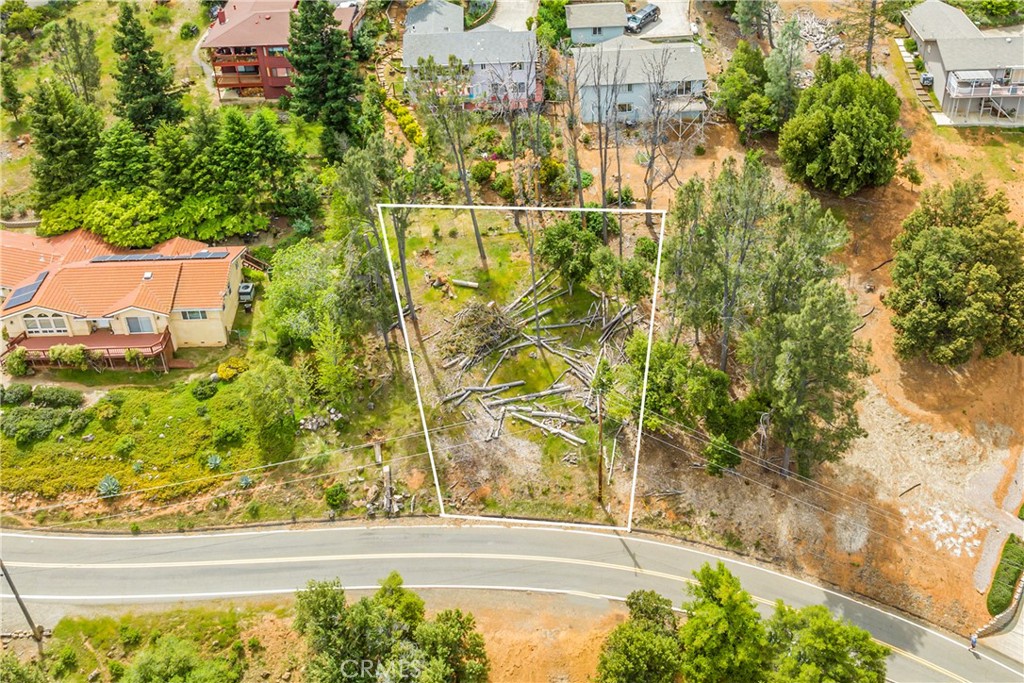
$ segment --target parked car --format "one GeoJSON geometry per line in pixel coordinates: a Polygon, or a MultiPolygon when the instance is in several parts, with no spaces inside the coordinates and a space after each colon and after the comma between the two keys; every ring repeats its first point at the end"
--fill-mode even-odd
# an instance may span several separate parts
{"type": "Polygon", "coordinates": [[[630,33],[640,33],[644,27],[655,21],[660,15],[660,11],[659,7],[653,4],[648,4],[627,17],[626,31],[630,33]]]}

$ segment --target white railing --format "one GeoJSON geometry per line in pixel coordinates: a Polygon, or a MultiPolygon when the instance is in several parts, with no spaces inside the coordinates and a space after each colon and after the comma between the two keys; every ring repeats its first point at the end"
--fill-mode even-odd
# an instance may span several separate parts
{"type": "Polygon", "coordinates": [[[983,97],[1024,96],[1024,83],[1018,84],[1002,85],[994,83],[989,83],[974,85],[961,85],[955,77],[954,73],[950,73],[947,82],[947,92],[954,97],[983,97]]]}

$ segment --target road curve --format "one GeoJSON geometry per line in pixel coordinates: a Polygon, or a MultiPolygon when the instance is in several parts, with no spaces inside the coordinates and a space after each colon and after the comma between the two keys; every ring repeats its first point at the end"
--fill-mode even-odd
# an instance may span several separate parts
{"type": "MultiPolygon", "coordinates": [[[[410,587],[450,587],[559,592],[616,600],[637,589],[655,589],[678,604],[693,570],[717,557],[694,549],[622,534],[553,528],[486,525],[397,526],[345,527],[130,537],[122,536],[58,536],[46,534],[0,533],[2,556],[26,602],[74,605],[118,604],[290,593],[310,579],[340,578],[348,588],[369,588],[392,569],[399,571],[410,587]]],[[[873,606],[771,570],[722,558],[766,613],[777,598],[795,606],[822,604],[871,632],[875,638],[893,648],[888,677],[898,683],[952,681],[1003,682],[1024,681],[1021,664],[981,647],[976,654],[967,651],[965,642],[873,606]]],[[[0,592],[5,608],[14,608],[6,584],[0,592]]]]}

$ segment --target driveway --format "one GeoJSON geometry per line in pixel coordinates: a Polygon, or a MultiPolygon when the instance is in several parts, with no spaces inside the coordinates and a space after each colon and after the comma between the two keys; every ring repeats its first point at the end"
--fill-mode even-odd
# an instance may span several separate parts
{"type": "Polygon", "coordinates": [[[528,17],[535,16],[540,0],[496,0],[497,6],[493,15],[487,23],[511,30],[526,30],[526,21],[528,17]]]}
{"type": "Polygon", "coordinates": [[[657,4],[661,11],[658,20],[648,26],[641,32],[640,37],[647,40],[663,42],[686,40],[692,37],[689,16],[689,10],[690,0],[654,0],[654,4],[657,4]]]}
{"type": "MultiPolygon", "coordinates": [[[[392,569],[400,572],[410,588],[447,588],[553,592],[598,600],[620,600],[636,588],[657,590],[678,605],[693,571],[705,563],[722,559],[766,614],[779,598],[796,607],[820,603],[871,632],[876,639],[892,647],[887,680],[902,683],[916,682],[1021,681],[1020,665],[981,644],[977,653],[969,653],[965,641],[859,600],[771,570],[690,548],[635,535],[492,525],[333,526],[302,530],[284,529],[207,534],[123,536],[65,536],[13,532],[1,534],[4,561],[30,610],[48,612],[43,626],[53,627],[57,613],[79,612],[84,605],[168,602],[291,593],[311,579],[341,578],[348,589],[371,588],[392,569]]],[[[1,585],[0,604],[4,630],[25,628],[6,585],[1,585]]]]}

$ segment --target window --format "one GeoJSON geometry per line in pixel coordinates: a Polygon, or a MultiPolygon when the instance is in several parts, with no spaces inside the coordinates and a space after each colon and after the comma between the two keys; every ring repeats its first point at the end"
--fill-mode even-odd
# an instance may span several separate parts
{"type": "Polygon", "coordinates": [[[272,47],[267,47],[267,55],[275,57],[281,57],[285,56],[287,48],[284,46],[276,46],[272,47]]]}
{"type": "Polygon", "coordinates": [[[276,68],[271,69],[272,76],[281,78],[290,76],[291,70],[285,67],[280,67],[276,68]]]}
{"type": "Polygon", "coordinates": [[[592,35],[597,36],[599,36],[603,34],[603,28],[601,27],[596,27],[592,28],[592,35]]]}
{"type": "Polygon", "coordinates": [[[31,335],[67,334],[68,331],[65,319],[61,316],[57,314],[49,315],[42,313],[37,316],[27,315],[22,319],[27,332],[31,335]]]}
{"type": "Polygon", "coordinates": [[[485,64],[480,64],[479,66],[479,70],[481,71],[485,71],[487,69],[487,65],[485,64]]]}
{"type": "Polygon", "coordinates": [[[515,82],[515,91],[516,95],[522,96],[526,94],[526,82],[515,82]]]}
{"type": "Polygon", "coordinates": [[[628,113],[633,111],[633,107],[632,103],[618,103],[617,108],[618,112],[623,113],[628,113]]]}
{"type": "Polygon", "coordinates": [[[524,68],[523,63],[519,62],[515,63],[513,63],[511,68],[514,70],[521,70],[524,68]]]}
{"type": "Polygon", "coordinates": [[[125,318],[130,334],[148,333],[153,333],[154,331],[151,319],[147,317],[127,317],[125,318]]]}
{"type": "Polygon", "coordinates": [[[675,94],[680,96],[685,95],[691,94],[692,90],[692,82],[688,81],[683,81],[677,85],[675,90],[675,94]]]}
{"type": "Polygon", "coordinates": [[[237,73],[242,74],[256,74],[259,72],[259,68],[256,66],[248,66],[242,65],[237,67],[237,73]]]}
{"type": "Polygon", "coordinates": [[[207,314],[205,310],[186,310],[181,312],[181,318],[184,320],[203,320],[207,319],[207,314]]]}
{"type": "Polygon", "coordinates": [[[628,93],[632,93],[633,91],[633,84],[626,84],[626,92],[628,93]]]}

